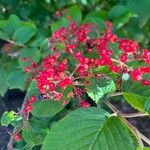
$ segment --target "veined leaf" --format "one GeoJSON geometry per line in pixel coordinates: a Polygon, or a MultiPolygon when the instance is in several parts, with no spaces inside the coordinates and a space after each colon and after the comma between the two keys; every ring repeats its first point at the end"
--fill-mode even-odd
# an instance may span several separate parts
{"type": "Polygon", "coordinates": [[[103,96],[109,93],[111,93],[115,91],[115,85],[113,81],[114,80],[102,78],[97,79],[91,78],[90,77],[89,82],[90,82],[88,86],[85,88],[87,88],[87,92],[90,97],[97,103],[98,103],[103,96]]]}
{"type": "Polygon", "coordinates": [[[125,99],[130,105],[136,109],[138,109],[140,111],[144,112],[144,105],[147,99],[148,98],[137,94],[129,93],[125,93],[124,91],[123,95],[125,99]]]}
{"type": "Polygon", "coordinates": [[[90,108],[88,109],[79,109],[71,113],[53,126],[45,140],[42,147],[42,150],[49,150],[49,148],[53,149],[54,150],[76,150],[80,149],[85,150],[135,150],[136,146],[135,146],[131,136],[130,137],[129,131],[119,118],[115,117],[109,117],[109,114],[105,111],[101,109],[97,108],[90,108]]]}

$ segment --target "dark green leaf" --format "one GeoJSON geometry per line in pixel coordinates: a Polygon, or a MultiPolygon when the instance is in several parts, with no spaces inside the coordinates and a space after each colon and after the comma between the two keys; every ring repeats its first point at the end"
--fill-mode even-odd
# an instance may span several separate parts
{"type": "Polygon", "coordinates": [[[43,35],[39,32],[40,33],[36,33],[38,34],[34,36],[28,43],[29,46],[34,47],[39,47],[44,40],[45,38],[45,36],[43,35]]]}
{"type": "Polygon", "coordinates": [[[110,20],[112,20],[118,29],[119,28],[123,26],[123,25],[127,23],[130,19],[130,18],[135,17],[137,17],[137,15],[127,7],[121,5],[117,5],[113,7],[109,12],[109,16],[110,20]]]}
{"type": "Polygon", "coordinates": [[[145,1],[141,0],[128,0],[127,3],[127,7],[132,10],[136,13],[137,13],[138,17],[134,19],[135,24],[136,26],[138,25],[139,27],[143,27],[147,22],[150,17],[150,8],[149,10],[150,6],[150,1],[148,0],[143,0],[145,1]]]}
{"type": "Polygon", "coordinates": [[[37,33],[37,29],[32,27],[33,26],[23,26],[19,28],[14,32],[13,36],[13,40],[17,43],[20,44],[25,44],[26,43],[37,33]]]}
{"type": "Polygon", "coordinates": [[[25,90],[26,85],[27,81],[27,79],[29,76],[30,75],[26,74],[23,72],[19,70],[17,71],[13,71],[13,72],[9,74],[8,79],[8,83],[9,89],[18,89],[25,90]]]}
{"type": "Polygon", "coordinates": [[[49,117],[53,116],[57,113],[61,111],[65,106],[61,104],[63,103],[60,101],[58,102],[57,100],[56,102],[52,99],[49,100],[41,101],[39,100],[36,102],[35,103],[33,106],[32,114],[37,117],[49,117]]]}
{"type": "Polygon", "coordinates": [[[20,26],[21,28],[21,22],[19,18],[17,17],[19,16],[13,15],[10,16],[8,21],[12,31],[11,32],[11,36],[15,31],[15,30],[19,28],[20,26]]]}
{"type": "Polygon", "coordinates": [[[43,143],[41,142],[43,142],[45,137],[47,134],[49,130],[48,126],[43,122],[39,120],[33,119],[31,119],[27,127],[23,129],[22,135],[23,135],[24,140],[28,143],[34,143],[34,145],[38,145],[43,143]]]}
{"type": "Polygon", "coordinates": [[[8,88],[7,81],[8,75],[6,70],[4,69],[6,68],[0,67],[0,95],[3,96],[4,96],[4,95],[6,92],[8,88]]]}
{"type": "Polygon", "coordinates": [[[128,92],[132,93],[137,94],[148,97],[150,94],[149,95],[150,91],[150,88],[148,86],[144,86],[139,83],[137,83],[133,81],[130,79],[128,80],[124,80],[122,84],[122,91],[124,92],[128,92]]]}
{"type": "Polygon", "coordinates": [[[101,32],[105,30],[106,28],[105,22],[99,17],[93,16],[89,16],[85,17],[85,19],[83,21],[83,22],[88,23],[94,23],[96,26],[99,32],[101,32]]]}
{"type": "Polygon", "coordinates": [[[65,15],[67,17],[71,17],[71,19],[73,19],[76,23],[80,23],[82,19],[82,15],[81,11],[78,6],[74,5],[76,6],[73,6],[67,9],[65,15]]]}
{"type": "Polygon", "coordinates": [[[144,107],[146,112],[150,113],[150,99],[148,99],[145,103],[144,107]]]}
{"type": "Polygon", "coordinates": [[[64,17],[62,17],[62,18],[58,20],[58,21],[51,24],[51,28],[52,32],[53,32],[60,28],[61,27],[67,27],[69,25],[69,21],[64,17]]]}
{"type": "Polygon", "coordinates": [[[22,70],[25,70],[23,69],[27,66],[31,66],[31,60],[35,62],[36,63],[38,63],[40,61],[41,57],[41,53],[39,49],[35,48],[30,48],[27,47],[23,48],[20,54],[19,59],[19,64],[22,70]],[[26,62],[22,62],[22,58],[25,58],[23,57],[27,58],[27,61],[26,62]]]}
{"type": "MultiPolygon", "coordinates": [[[[34,102],[33,107],[32,114],[37,117],[49,117],[53,116],[57,113],[61,111],[65,106],[61,104],[63,103],[60,101],[56,101],[56,102],[51,99],[42,101],[38,99],[35,103],[34,102]]],[[[39,96],[39,92],[37,88],[36,82],[34,80],[30,85],[30,86],[27,93],[27,97],[33,96],[31,95],[37,96],[37,99],[39,96]]]]}

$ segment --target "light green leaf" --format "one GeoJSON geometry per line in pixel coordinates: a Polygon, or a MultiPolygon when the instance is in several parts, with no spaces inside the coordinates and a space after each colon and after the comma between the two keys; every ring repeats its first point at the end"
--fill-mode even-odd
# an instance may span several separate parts
{"type": "Polygon", "coordinates": [[[99,102],[101,98],[107,94],[111,93],[115,91],[115,85],[113,81],[114,80],[112,80],[108,78],[107,79],[105,78],[93,79],[95,78],[91,78],[89,79],[90,83],[86,88],[87,88],[87,92],[90,97],[97,103],[99,102]]]}
{"type": "Polygon", "coordinates": [[[150,148],[146,147],[139,146],[136,150],[150,150],[150,148]]]}
{"type": "Polygon", "coordinates": [[[1,125],[4,126],[8,126],[14,118],[14,112],[12,111],[10,112],[6,111],[3,115],[1,119],[1,125]]]}
{"type": "Polygon", "coordinates": [[[125,93],[124,91],[123,95],[126,101],[133,107],[138,110],[142,112],[144,112],[144,105],[147,99],[148,98],[137,94],[129,93],[125,93]]]}
{"type": "Polygon", "coordinates": [[[14,32],[13,36],[13,40],[17,43],[20,44],[25,44],[26,43],[37,33],[37,29],[32,27],[33,26],[23,26],[19,28],[14,32]]]}
{"type": "Polygon", "coordinates": [[[42,150],[49,150],[49,148],[53,149],[54,150],[76,150],[80,149],[85,150],[135,150],[135,146],[131,136],[129,133],[129,131],[119,118],[113,117],[109,117],[109,114],[105,111],[99,108],[90,108],[88,109],[79,109],[71,113],[53,126],[45,140],[42,147],[42,150]]]}

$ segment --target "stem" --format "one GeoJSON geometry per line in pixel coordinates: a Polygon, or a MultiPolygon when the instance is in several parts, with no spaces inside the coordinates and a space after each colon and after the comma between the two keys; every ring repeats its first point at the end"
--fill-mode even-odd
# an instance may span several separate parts
{"type": "Polygon", "coordinates": [[[128,114],[122,113],[122,116],[125,118],[132,118],[139,117],[148,116],[148,113],[134,113],[128,114]]]}
{"type": "Polygon", "coordinates": [[[78,64],[70,75],[70,79],[72,77],[80,65],[81,64],[78,64]]]}
{"type": "Polygon", "coordinates": [[[133,69],[124,63],[119,60],[114,59],[110,59],[114,62],[117,62],[120,66],[124,66],[124,67],[128,68],[129,71],[132,71],[133,69]]]}
{"type": "Polygon", "coordinates": [[[9,141],[7,145],[7,150],[13,150],[13,144],[15,135],[21,131],[27,124],[28,119],[28,115],[25,116],[23,112],[25,103],[26,103],[27,99],[27,97],[25,97],[21,108],[20,113],[23,117],[25,121],[24,121],[22,126],[18,129],[19,128],[14,128],[13,132],[12,133],[9,141]]]}
{"type": "Polygon", "coordinates": [[[25,47],[25,45],[21,44],[19,44],[11,40],[8,39],[4,40],[14,45],[22,47],[25,47]]]}
{"type": "Polygon", "coordinates": [[[72,79],[74,80],[72,81],[85,78],[87,76],[80,76],[72,79]]]}
{"type": "Polygon", "coordinates": [[[117,113],[117,117],[118,115],[130,129],[132,133],[136,136],[139,143],[139,144],[143,146],[143,144],[142,140],[145,141],[149,146],[150,144],[150,140],[141,133],[139,132],[137,128],[136,128],[131,124],[128,122],[129,121],[124,118],[131,118],[140,116],[144,116],[148,114],[137,113],[135,114],[136,113],[130,114],[125,114],[116,109],[110,102],[106,100],[105,103],[114,113],[117,113]]]}
{"type": "Polygon", "coordinates": [[[122,95],[124,93],[120,92],[115,92],[117,93],[113,93],[107,96],[107,98],[118,96],[122,95]]]}

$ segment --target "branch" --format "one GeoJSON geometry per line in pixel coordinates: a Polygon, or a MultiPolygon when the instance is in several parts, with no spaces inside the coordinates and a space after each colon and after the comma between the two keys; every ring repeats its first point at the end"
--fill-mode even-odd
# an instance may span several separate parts
{"type": "Polygon", "coordinates": [[[27,99],[27,97],[25,97],[21,108],[20,113],[23,117],[25,121],[24,121],[22,126],[18,129],[19,128],[14,128],[13,132],[11,134],[10,139],[7,145],[7,150],[13,150],[13,144],[15,135],[21,131],[27,124],[28,119],[28,115],[25,116],[23,112],[25,103],[26,103],[27,99]]]}
{"type": "Polygon", "coordinates": [[[116,109],[110,102],[106,100],[107,101],[104,101],[107,106],[115,113],[117,113],[117,117],[118,115],[130,129],[132,133],[136,136],[139,143],[139,144],[143,146],[143,144],[142,140],[145,141],[149,146],[150,144],[150,140],[141,133],[139,132],[137,128],[136,128],[131,124],[128,122],[129,121],[124,118],[130,118],[142,116],[146,116],[147,114],[140,113],[126,114],[123,113],[116,109]]]}
{"type": "Polygon", "coordinates": [[[14,45],[22,47],[25,47],[25,45],[21,44],[19,44],[11,40],[7,39],[4,40],[14,45]]]}

